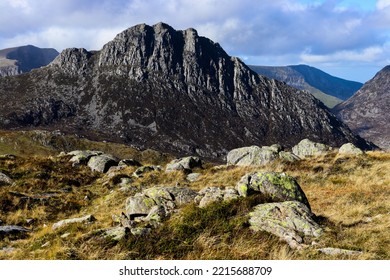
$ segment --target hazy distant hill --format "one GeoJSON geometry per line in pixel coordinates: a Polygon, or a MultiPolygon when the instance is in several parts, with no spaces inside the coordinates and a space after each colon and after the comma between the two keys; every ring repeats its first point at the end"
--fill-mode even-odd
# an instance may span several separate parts
{"type": "Polygon", "coordinates": [[[378,146],[385,149],[390,149],[390,115],[389,111],[390,107],[390,66],[387,66],[377,73],[374,78],[370,80],[354,95],[351,98],[334,108],[334,112],[353,130],[360,135],[371,141],[378,146]]]}
{"type": "Polygon", "coordinates": [[[30,45],[25,46],[17,47],[0,50],[0,76],[12,76],[31,71],[33,69],[48,65],[59,53],[55,49],[47,48],[40,48],[30,45]]]}
{"type": "Polygon", "coordinates": [[[289,85],[299,89],[306,90],[312,94],[326,105],[331,108],[352,96],[355,92],[361,88],[363,84],[356,82],[346,80],[332,76],[316,68],[305,65],[293,65],[289,66],[250,66],[251,69],[264,76],[286,82],[289,85]]]}

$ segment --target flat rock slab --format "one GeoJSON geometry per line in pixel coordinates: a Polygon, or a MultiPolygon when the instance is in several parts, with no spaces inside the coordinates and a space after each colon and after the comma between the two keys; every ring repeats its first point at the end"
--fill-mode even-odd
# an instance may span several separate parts
{"type": "Polygon", "coordinates": [[[301,248],[305,241],[303,237],[319,237],[323,232],[319,225],[313,220],[313,214],[305,204],[295,201],[286,201],[288,202],[276,203],[270,203],[257,205],[249,215],[250,217],[249,221],[251,228],[255,231],[266,231],[279,237],[287,242],[291,248],[301,248]]]}
{"type": "Polygon", "coordinates": [[[86,216],[78,218],[75,218],[62,220],[54,224],[53,223],[52,229],[54,230],[65,226],[70,224],[77,223],[91,223],[97,219],[94,216],[90,215],[86,215],[86,216]]]}
{"type": "Polygon", "coordinates": [[[0,238],[5,237],[9,237],[20,238],[26,236],[27,233],[32,232],[31,230],[21,226],[12,225],[9,225],[5,226],[0,226],[0,238]]]}

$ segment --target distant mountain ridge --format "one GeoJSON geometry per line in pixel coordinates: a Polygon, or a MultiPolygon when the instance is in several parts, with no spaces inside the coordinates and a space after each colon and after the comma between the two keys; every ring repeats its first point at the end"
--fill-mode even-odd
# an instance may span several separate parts
{"type": "Polygon", "coordinates": [[[160,23],[152,26],[140,24],[122,32],[96,52],[73,48],[64,50],[48,67],[41,68],[24,75],[0,79],[0,103],[4,105],[0,113],[0,129],[16,129],[29,127],[61,130],[97,139],[123,142],[141,149],[151,148],[175,154],[197,154],[204,157],[215,158],[223,156],[231,149],[249,145],[268,145],[277,143],[290,148],[305,137],[338,147],[349,141],[365,149],[371,147],[365,140],[353,134],[350,130],[311,95],[274,80],[270,80],[253,72],[237,58],[229,56],[218,44],[198,35],[195,29],[177,31],[165,23],[160,23]]]}
{"type": "Polygon", "coordinates": [[[332,76],[316,68],[306,65],[291,65],[289,66],[250,66],[251,69],[260,74],[272,79],[276,79],[285,82],[289,85],[299,89],[308,91],[330,108],[331,108],[352,96],[355,92],[361,88],[363,84],[356,82],[346,80],[332,76]]]}
{"type": "Polygon", "coordinates": [[[372,142],[381,148],[390,150],[390,112],[390,65],[385,67],[381,70],[370,80],[354,95],[351,98],[335,107],[333,111],[354,131],[372,142]]]}
{"type": "Polygon", "coordinates": [[[0,77],[5,76],[10,76],[28,72],[33,69],[48,65],[59,53],[55,49],[49,48],[40,48],[30,45],[24,46],[4,49],[0,51],[0,77]]]}

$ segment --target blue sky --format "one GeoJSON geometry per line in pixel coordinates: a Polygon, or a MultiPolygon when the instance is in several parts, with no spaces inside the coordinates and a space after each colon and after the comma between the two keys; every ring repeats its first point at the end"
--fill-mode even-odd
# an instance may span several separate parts
{"type": "Polygon", "coordinates": [[[0,49],[16,46],[31,44],[41,47],[53,47],[60,51],[69,47],[81,47],[91,50],[97,50],[123,30],[139,23],[154,24],[161,21],[166,22],[176,29],[196,28],[201,36],[205,36],[220,44],[230,55],[238,56],[248,64],[263,65],[278,65],[307,64],[323,70],[333,75],[352,80],[365,82],[374,76],[376,72],[390,63],[390,0],[312,0],[167,0],[0,0],[0,49]]]}

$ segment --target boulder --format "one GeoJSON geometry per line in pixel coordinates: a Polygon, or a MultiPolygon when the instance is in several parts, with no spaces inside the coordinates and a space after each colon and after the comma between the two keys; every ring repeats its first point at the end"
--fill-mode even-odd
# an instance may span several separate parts
{"type": "Polygon", "coordinates": [[[331,147],[321,143],[317,143],[312,141],[308,139],[304,139],[297,144],[292,149],[293,154],[297,155],[298,157],[303,158],[307,156],[319,155],[324,154],[328,152],[332,149],[331,147]]]}
{"type": "Polygon", "coordinates": [[[287,202],[261,204],[254,207],[253,211],[249,213],[250,218],[249,223],[252,230],[257,231],[266,231],[279,237],[287,242],[291,248],[301,248],[305,242],[304,237],[319,237],[323,232],[320,226],[314,221],[312,212],[310,210],[305,204],[295,201],[285,201],[287,202]]]}
{"type": "Polygon", "coordinates": [[[87,165],[88,162],[91,157],[103,154],[103,152],[99,151],[81,150],[76,150],[68,153],[66,154],[72,156],[69,161],[73,163],[74,166],[79,165],[87,165]]]}
{"type": "Polygon", "coordinates": [[[111,155],[105,154],[101,154],[103,155],[92,156],[89,160],[87,165],[89,166],[92,171],[97,171],[102,173],[106,173],[109,169],[110,167],[115,166],[118,164],[118,159],[115,157],[111,155]]]}
{"type": "Polygon", "coordinates": [[[86,216],[78,218],[75,218],[62,220],[53,224],[52,229],[54,230],[65,226],[70,224],[77,223],[91,223],[95,221],[96,219],[94,216],[90,215],[86,215],[86,216]]]}
{"type": "Polygon", "coordinates": [[[5,226],[0,226],[0,238],[6,237],[11,238],[22,238],[26,236],[31,230],[21,226],[13,225],[9,225],[5,226]]]}
{"type": "Polygon", "coordinates": [[[363,151],[359,148],[357,148],[354,144],[350,143],[347,143],[343,145],[339,148],[339,154],[359,155],[362,155],[363,153],[363,151]]]}
{"type": "Polygon", "coordinates": [[[187,204],[193,201],[197,194],[196,192],[188,188],[172,187],[154,187],[144,190],[143,192],[135,194],[134,196],[130,197],[126,200],[126,204],[125,208],[126,214],[131,220],[137,217],[146,217],[150,214],[153,209],[154,213],[154,216],[159,213],[164,213],[163,217],[157,218],[154,219],[161,219],[171,214],[174,209],[182,205],[187,204]],[[164,211],[163,211],[158,207],[162,207],[164,211]],[[156,210],[155,206],[158,206],[157,210],[156,210]]]}
{"type": "Polygon", "coordinates": [[[229,152],[227,156],[227,165],[237,165],[242,166],[259,165],[263,165],[271,162],[278,158],[277,148],[265,147],[261,148],[257,146],[251,146],[249,147],[245,147],[234,149],[229,152]]]}
{"type": "Polygon", "coordinates": [[[5,174],[1,172],[0,173],[0,186],[3,186],[10,185],[14,182],[13,181],[10,177],[5,174]]]}
{"type": "Polygon", "coordinates": [[[280,151],[279,154],[280,161],[281,160],[285,162],[295,162],[300,160],[300,158],[296,155],[290,152],[282,151],[280,151]]]}
{"type": "Polygon", "coordinates": [[[149,172],[156,171],[160,171],[161,169],[161,167],[159,166],[155,166],[151,165],[153,166],[142,166],[138,168],[133,172],[133,176],[137,178],[142,177],[144,173],[149,172]]]}
{"type": "Polygon", "coordinates": [[[268,172],[252,172],[254,173],[249,173],[243,176],[236,185],[236,189],[240,195],[244,197],[257,192],[263,194],[269,198],[270,202],[297,201],[303,203],[310,209],[309,203],[305,194],[298,183],[293,177],[289,176],[284,173],[268,172]]]}
{"type": "Polygon", "coordinates": [[[198,167],[202,168],[202,162],[198,157],[190,156],[173,160],[169,163],[167,165],[165,171],[169,172],[172,171],[190,171],[194,168],[198,167]]]}
{"type": "Polygon", "coordinates": [[[228,188],[224,189],[217,187],[206,187],[198,192],[198,194],[195,198],[194,200],[201,208],[205,207],[211,203],[230,200],[233,199],[239,198],[239,194],[236,190],[232,188],[228,188]]]}
{"type": "Polygon", "coordinates": [[[200,180],[198,179],[202,176],[201,175],[200,173],[191,173],[187,175],[186,178],[187,181],[194,182],[198,180],[200,180]]]}

